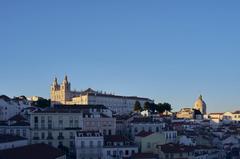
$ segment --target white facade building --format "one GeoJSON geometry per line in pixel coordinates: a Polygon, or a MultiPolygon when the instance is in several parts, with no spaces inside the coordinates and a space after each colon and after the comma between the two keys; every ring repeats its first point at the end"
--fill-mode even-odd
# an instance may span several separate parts
{"type": "Polygon", "coordinates": [[[19,114],[21,111],[22,110],[25,108],[31,107],[31,106],[27,100],[22,97],[13,98],[13,99],[10,98],[6,96],[2,95],[1,97],[0,95],[0,121],[7,121],[7,120],[15,115],[19,114]]]}

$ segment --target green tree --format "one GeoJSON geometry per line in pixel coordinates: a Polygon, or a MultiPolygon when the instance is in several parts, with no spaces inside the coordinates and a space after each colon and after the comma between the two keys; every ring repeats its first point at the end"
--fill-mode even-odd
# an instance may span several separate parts
{"type": "Polygon", "coordinates": [[[163,107],[165,111],[167,111],[171,112],[172,109],[171,104],[167,103],[163,103],[163,107]]]}
{"type": "Polygon", "coordinates": [[[159,114],[164,112],[165,110],[162,103],[158,103],[156,106],[156,110],[159,114]]]}
{"type": "Polygon", "coordinates": [[[145,102],[144,105],[144,110],[149,110],[150,108],[150,103],[149,102],[145,102]]]}
{"type": "Polygon", "coordinates": [[[141,112],[142,110],[142,109],[141,105],[139,101],[136,101],[134,105],[134,111],[137,112],[141,112]]]}
{"type": "Polygon", "coordinates": [[[32,105],[42,108],[50,107],[51,103],[50,99],[46,99],[42,98],[38,100],[33,102],[32,105]]]}
{"type": "Polygon", "coordinates": [[[154,113],[156,111],[157,105],[154,103],[150,103],[149,106],[149,110],[152,112],[150,113],[154,113]]]}

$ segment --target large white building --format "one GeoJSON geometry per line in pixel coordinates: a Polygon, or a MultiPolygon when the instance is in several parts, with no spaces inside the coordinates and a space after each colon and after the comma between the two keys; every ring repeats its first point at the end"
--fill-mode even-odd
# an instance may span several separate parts
{"type": "Polygon", "coordinates": [[[113,111],[119,114],[130,113],[133,109],[134,105],[136,101],[139,101],[143,107],[145,102],[152,102],[154,101],[148,98],[144,98],[133,96],[122,96],[105,93],[97,91],[94,91],[94,90],[90,88],[84,91],[72,91],[70,82],[68,82],[68,79],[66,75],[63,81],[59,86],[58,82],[56,77],[51,87],[51,91],[50,93],[51,97],[51,101],[53,105],[56,104],[86,104],[93,105],[98,104],[106,106],[113,111]]]}

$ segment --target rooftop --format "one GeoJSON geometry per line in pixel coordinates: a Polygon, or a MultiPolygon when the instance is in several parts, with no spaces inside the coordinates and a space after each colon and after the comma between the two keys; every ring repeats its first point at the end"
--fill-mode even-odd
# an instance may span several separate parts
{"type": "Polygon", "coordinates": [[[12,116],[14,117],[9,118],[10,121],[25,121],[26,120],[22,115],[18,114],[16,115],[12,116]]]}
{"type": "Polygon", "coordinates": [[[22,140],[26,140],[28,139],[18,136],[10,135],[6,135],[0,134],[0,143],[4,143],[18,141],[22,140]]]}
{"type": "Polygon", "coordinates": [[[57,158],[65,155],[62,151],[51,146],[44,144],[32,144],[34,145],[30,145],[14,148],[5,150],[1,150],[0,153],[0,158],[3,159],[55,159],[57,158]]]}
{"type": "Polygon", "coordinates": [[[54,105],[54,107],[48,108],[44,110],[40,111],[42,110],[35,111],[35,113],[81,113],[87,110],[94,109],[100,110],[101,109],[106,109],[108,108],[103,105],[54,105]]]}
{"type": "Polygon", "coordinates": [[[104,141],[107,142],[130,142],[130,141],[126,136],[118,135],[110,135],[108,136],[104,136],[104,141]]]}
{"type": "Polygon", "coordinates": [[[157,146],[162,149],[160,150],[163,151],[165,153],[181,153],[188,152],[192,152],[194,151],[194,147],[190,146],[186,146],[177,144],[169,143],[171,144],[159,145],[157,146]]]}
{"type": "Polygon", "coordinates": [[[133,123],[161,123],[161,121],[148,117],[137,117],[139,118],[135,118],[130,122],[133,123]]]}
{"type": "Polygon", "coordinates": [[[140,132],[134,136],[141,137],[145,137],[150,135],[154,133],[152,132],[140,131],[142,132],[140,132]]]}

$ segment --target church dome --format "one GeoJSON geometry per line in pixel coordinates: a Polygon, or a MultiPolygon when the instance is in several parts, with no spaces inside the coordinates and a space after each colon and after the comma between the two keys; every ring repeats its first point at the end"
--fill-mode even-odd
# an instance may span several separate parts
{"type": "Polygon", "coordinates": [[[199,110],[202,114],[206,114],[206,104],[202,98],[202,95],[200,95],[198,99],[196,101],[194,105],[194,109],[199,110]]]}

